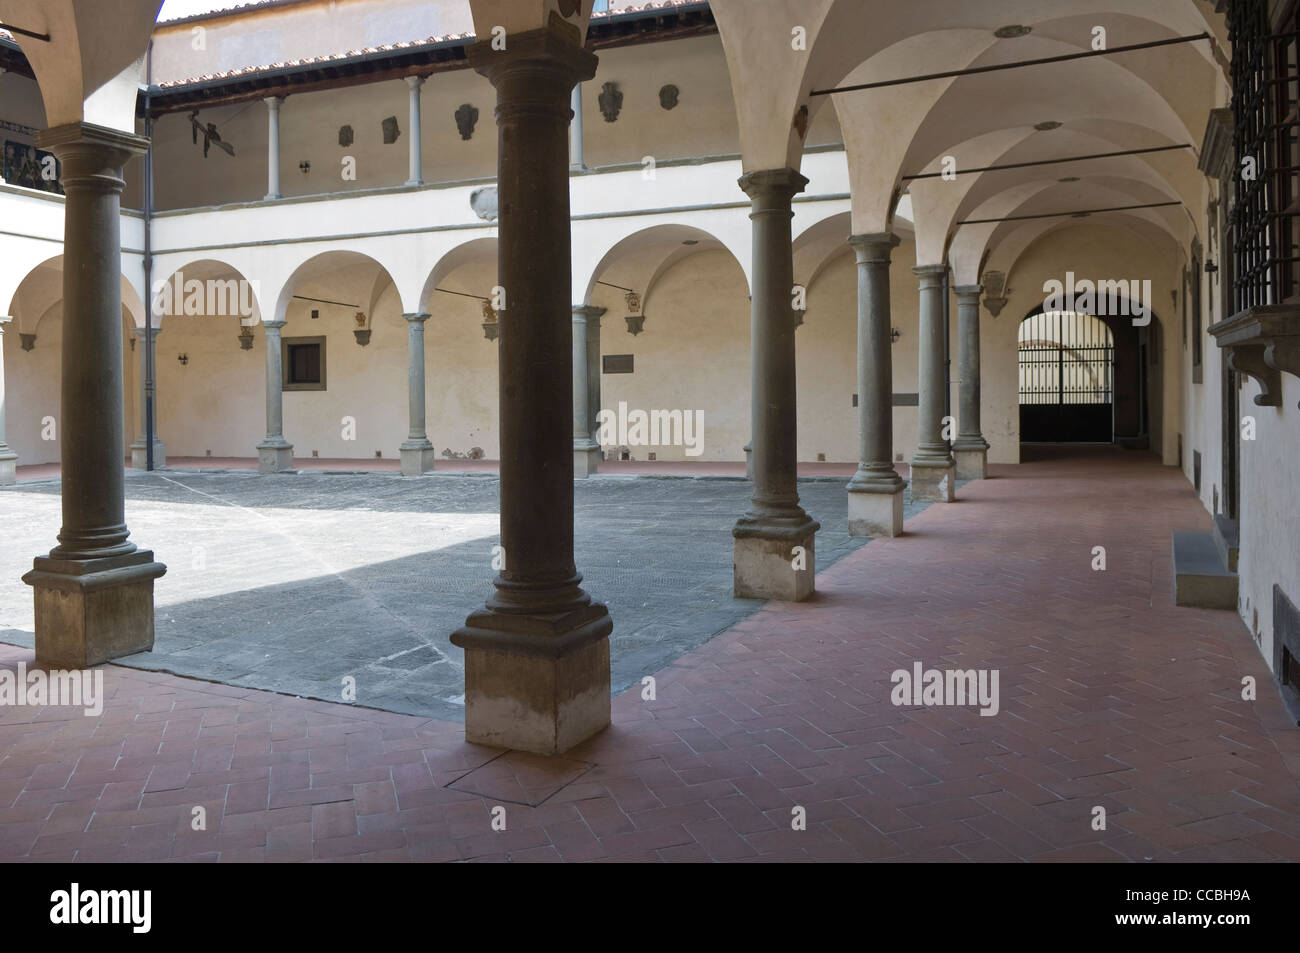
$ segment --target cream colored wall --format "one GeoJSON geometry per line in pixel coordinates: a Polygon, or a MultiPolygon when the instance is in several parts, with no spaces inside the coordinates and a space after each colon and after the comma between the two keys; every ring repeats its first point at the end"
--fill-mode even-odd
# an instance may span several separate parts
{"type": "MultiPolygon", "coordinates": [[[[5,438],[10,447],[18,456],[18,466],[60,462],[61,396],[61,359],[64,325],[61,307],[56,307],[43,316],[35,328],[37,337],[32,351],[23,351],[16,321],[6,325],[2,338],[4,367],[5,411],[5,438]],[[43,440],[43,419],[49,416],[55,419],[54,440],[43,440]]],[[[138,430],[138,352],[131,349],[129,325],[124,319],[123,365],[125,434],[124,439],[124,458],[138,430]]]]}
{"type": "MultiPolygon", "coordinates": [[[[283,391],[284,434],[295,447],[294,456],[374,459],[378,450],[383,458],[396,459],[397,447],[407,434],[407,330],[395,292],[390,287],[380,299],[371,319],[372,333],[369,345],[359,346],[353,333],[355,310],[296,300],[290,303],[281,337],[326,336],[326,389],[322,391],[283,391]],[[355,439],[346,439],[344,417],[355,419],[355,439]],[[313,307],[321,311],[318,320],[309,317],[313,307]]],[[[369,282],[341,283],[315,287],[303,293],[365,305],[369,282]]]]}
{"type": "Polygon", "coordinates": [[[1255,407],[1253,399],[1259,388],[1249,380],[1242,389],[1241,412],[1256,419],[1257,440],[1241,442],[1241,485],[1239,575],[1239,611],[1249,630],[1253,633],[1267,662],[1273,664],[1273,585],[1279,585],[1294,604],[1300,605],[1300,509],[1297,505],[1295,485],[1300,466],[1300,380],[1283,373],[1281,407],[1255,407]]]}
{"type": "MultiPolygon", "coordinates": [[[[602,408],[617,412],[620,400],[626,402],[629,410],[703,410],[703,447],[696,461],[744,461],[743,447],[750,440],[750,316],[745,279],[738,263],[726,251],[704,251],[682,260],[664,274],[643,301],[644,331],[636,337],[627,332],[622,292],[599,286],[591,303],[608,309],[602,320],[601,353],[634,355],[634,374],[602,374],[602,408]]],[[[644,460],[654,451],[658,460],[688,460],[682,446],[631,446],[631,459],[644,460]]]]}
{"type": "Polygon", "coordinates": [[[11,322],[3,336],[6,401],[6,440],[18,457],[18,465],[56,462],[60,459],[59,442],[41,440],[42,420],[47,415],[61,420],[60,375],[63,322],[57,312],[45,317],[37,327],[37,338],[33,350],[26,352],[21,349],[18,329],[11,322]]]}
{"type": "Polygon", "coordinates": [[[846,246],[823,270],[807,289],[807,308],[803,325],[796,331],[798,431],[798,460],[815,461],[821,453],[828,462],[857,462],[858,410],[852,406],[852,396],[857,390],[856,374],[857,268],[852,250],[846,246]]]}
{"type": "Polygon", "coordinates": [[[238,343],[239,321],[236,316],[170,315],[164,319],[155,343],[157,431],[169,457],[194,456],[255,456],[254,447],[265,431],[264,397],[265,333],[256,326],[253,349],[244,352],[238,343]],[[182,366],[177,358],[184,353],[190,361],[182,366]]]}
{"type": "MultiPolygon", "coordinates": [[[[434,293],[427,306],[431,316],[425,326],[426,394],[427,434],[435,449],[438,462],[446,460],[445,450],[465,456],[474,446],[483,449],[486,459],[500,459],[498,344],[484,338],[481,301],[449,294],[434,293]]],[[[467,264],[450,272],[440,283],[440,287],[464,293],[486,295],[496,283],[496,259],[484,259],[467,264]]],[[[406,361],[403,356],[401,379],[403,386],[401,407],[405,408],[406,361]]]]}

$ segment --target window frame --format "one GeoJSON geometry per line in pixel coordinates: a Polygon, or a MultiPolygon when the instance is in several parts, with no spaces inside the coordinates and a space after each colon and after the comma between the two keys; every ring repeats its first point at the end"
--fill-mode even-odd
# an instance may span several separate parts
{"type": "Polygon", "coordinates": [[[281,338],[281,367],[282,391],[325,391],[327,387],[327,358],[326,335],[286,337],[281,338]],[[320,373],[318,382],[291,382],[291,348],[304,345],[319,345],[320,373]]]}

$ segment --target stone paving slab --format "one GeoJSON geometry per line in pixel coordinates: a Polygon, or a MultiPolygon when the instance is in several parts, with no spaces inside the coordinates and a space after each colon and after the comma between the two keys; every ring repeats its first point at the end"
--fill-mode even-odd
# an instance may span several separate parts
{"type": "MultiPolygon", "coordinates": [[[[343,700],[343,678],[356,679],[356,703],[385,710],[463,720],[463,654],[448,637],[491,592],[492,549],[499,541],[499,479],[491,473],[436,473],[413,479],[390,474],[307,471],[294,474],[165,470],[128,476],[127,516],[133,540],[154,550],[169,572],[156,584],[156,649],[121,660],[122,664],[331,701],[343,700]]],[[[611,645],[612,689],[617,694],[755,611],[762,602],[732,598],[732,524],[748,503],[749,483],[739,476],[605,475],[574,483],[576,559],[588,592],[609,605],[615,624],[611,645]]],[[[50,549],[59,526],[58,482],[23,484],[0,492],[0,522],[16,528],[0,561],[0,640],[31,647],[33,626],[31,590],[19,581],[34,555],[50,549]]],[[[866,542],[847,535],[845,479],[821,476],[799,481],[803,504],[824,526],[817,539],[817,566],[825,568],[866,542]]],[[[909,518],[928,505],[907,503],[909,518]]]]}

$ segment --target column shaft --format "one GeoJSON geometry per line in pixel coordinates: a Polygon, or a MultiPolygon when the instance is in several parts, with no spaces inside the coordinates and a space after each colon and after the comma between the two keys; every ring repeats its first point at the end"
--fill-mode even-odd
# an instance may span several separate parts
{"type": "Polygon", "coordinates": [[[944,434],[944,419],[947,402],[945,378],[943,276],[947,269],[944,265],[917,266],[913,271],[919,278],[920,308],[918,354],[918,446],[912,461],[912,496],[919,500],[952,500],[954,491],[954,461],[944,434]]]}
{"type": "Polygon", "coordinates": [[[573,492],[574,384],[568,165],[569,104],[574,83],[594,76],[596,57],[556,30],[542,29],[509,36],[507,50],[494,50],[490,41],[476,43],[467,50],[471,65],[490,79],[497,91],[499,221],[498,226],[498,273],[506,294],[499,334],[501,544],[504,561],[485,609],[472,614],[451,640],[465,649],[467,740],[544,753],[562,752],[607,726],[610,718],[608,634],[613,629],[606,606],[592,602],[574,565],[573,492]]]}
{"type": "Polygon", "coordinates": [[[957,474],[960,479],[980,479],[986,477],[988,444],[981,431],[980,306],[981,285],[957,286],[958,310],[959,384],[959,427],[953,450],[957,465],[957,474]]]}
{"type": "Polygon", "coordinates": [[[588,430],[593,440],[598,446],[598,416],[602,406],[601,322],[605,309],[591,309],[587,317],[587,366],[588,430]]]}
{"type": "Polygon", "coordinates": [[[404,315],[408,323],[408,438],[399,448],[402,473],[409,476],[418,475],[433,469],[433,447],[427,436],[426,423],[425,323],[431,315],[425,313],[409,313],[404,315]]]}
{"type": "Polygon", "coordinates": [[[266,419],[266,436],[257,446],[259,453],[259,471],[264,473],[284,471],[292,468],[292,446],[283,435],[283,406],[282,402],[283,380],[281,330],[286,322],[282,320],[263,322],[266,347],[265,411],[266,419]]]}
{"type": "Polygon", "coordinates": [[[426,78],[419,76],[409,76],[405,78],[409,88],[409,174],[406,186],[417,186],[423,184],[422,173],[421,104],[421,88],[426,78]]]}
{"type": "Polygon", "coordinates": [[[597,472],[599,457],[599,445],[592,435],[595,412],[592,407],[590,391],[591,375],[591,357],[589,353],[590,335],[589,322],[596,322],[598,336],[599,316],[605,309],[576,304],[572,311],[572,364],[574,477],[585,477],[597,472]]]}
{"type": "Polygon", "coordinates": [[[582,98],[582,83],[577,83],[571,93],[570,106],[573,116],[570,128],[570,169],[577,171],[585,170],[583,131],[582,98]]]}
{"type": "Polygon", "coordinates": [[[740,180],[741,188],[750,196],[753,251],[753,289],[751,309],[751,404],[753,492],[750,509],[735,525],[734,589],[738,597],[776,598],[795,601],[812,593],[814,579],[813,544],[818,524],[800,507],[797,489],[796,320],[792,302],[793,270],[791,235],[791,199],[808,181],[792,168],[747,173],[740,180]]]}
{"type": "MultiPolygon", "coordinates": [[[[136,337],[139,366],[139,424],[138,435],[131,445],[131,466],[135,469],[146,469],[148,462],[148,408],[149,392],[147,376],[148,355],[147,348],[154,346],[161,327],[152,327],[152,334],[146,334],[146,328],[138,327],[133,330],[136,337]]],[[[157,419],[155,415],[155,428],[153,460],[155,468],[165,466],[165,446],[156,436],[157,419]]]]}
{"type": "Polygon", "coordinates": [[[5,397],[4,337],[5,325],[12,321],[12,316],[0,315],[0,485],[9,485],[16,482],[17,454],[13,452],[6,442],[5,397]]]}
{"type": "Polygon", "coordinates": [[[890,261],[892,249],[901,241],[892,232],[852,236],[849,241],[855,249],[858,268],[858,329],[857,374],[859,414],[859,467],[849,484],[849,522],[851,535],[894,536],[902,532],[904,482],[895,469],[893,460],[892,397],[892,320],[890,294],[890,261]]]}
{"type": "Polygon", "coordinates": [[[280,129],[279,124],[280,108],[284,100],[280,97],[268,97],[263,100],[268,105],[268,157],[267,162],[268,190],[265,200],[273,200],[281,198],[280,170],[280,129]]]}

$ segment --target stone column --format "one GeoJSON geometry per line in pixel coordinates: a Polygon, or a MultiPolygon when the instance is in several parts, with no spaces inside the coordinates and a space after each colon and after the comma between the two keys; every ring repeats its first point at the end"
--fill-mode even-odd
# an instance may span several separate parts
{"type": "Polygon", "coordinates": [[[955,463],[943,434],[946,401],[945,396],[946,388],[944,368],[943,278],[947,265],[924,265],[912,269],[919,278],[920,292],[918,400],[918,447],[911,463],[911,495],[914,500],[952,502],[955,498],[955,463]]]}
{"type": "Polygon", "coordinates": [[[146,151],[148,139],[80,121],[38,133],[37,145],[54,153],[61,163],[65,210],[63,288],[64,330],[61,361],[61,487],[62,521],[57,544],[22,580],[34,588],[36,662],[52,668],[82,668],[152,648],[154,639],[153,584],[167,569],[130,541],[124,514],[124,432],[120,225],[120,198],[124,185],[121,171],[127,160],[146,151]]]}
{"type": "Polygon", "coordinates": [[[280,108],[283,103],[283,97],[264,97],[268,110],[268,156],[267,160],[268,192],[264,200],[275,200],[281,198],[280,173],[280,145],[279,124],[280,108]]]}
{"type": "Polygon", "coordinates": [[[855,250],[858,268],[857,329],[857,372],[859,427],[859,468],[848,484],[848,518],[850,535],[895,537],[903,532],[903,492],[906,485],[893,466],[892,414],[892,320],[890,296],[890,263],[892,250],[901,240],[891,232],[850,236],[849,242],[855,250]]]}
{"type": "Polygon", "coordinates": [[[790,168],[747,173],[738,182],[751,199],[753,290],[751,305],[752,476],[753,490],[750,508],[734,525],[734,592],[737,597],[799,601],[813,592],[815,576],[815,532],[821,527],[800,507],[797,486],[795,314],[792,304],[793,272],[791,233],[791,200],[807,183],[807,179],[790,168]]]}
{"type": "Polygon", "coordinates": [[[426,77],[416,76],[406,76],[406,81],[409,88],[409,175],[405,185],[410,186],[418,186],[423,184],[422,174],[421,109],[421,89],[426,77]]]}
{"type": "MultiPolygon", "coordinates": [[[[139,427],[137,439],[131,444],[131,466],[135,469],[146,469],[148,460],[147,432],[148,428],[148,414],[147,403],[149,398],[146,375],[147,354],[145,349],[155,343],[161,327],[152,327],[152,341],[148,340],[145,327],[138,327],[134,329],[138,344],[140,385],[139,390],[139,427]]],[[[155,430],[153,452],[154,467],[157,468],[166,466],[164,444],[157,436],[156,428],[157,420],[155,415],[155,430]]]]}
{"type": "Polygon", "coordinates": [[[959,479],[983,479],[987,477],[987,453],[989,445],[982,435],[981,428],[980,328],[979,299],[983,287],[977,285],[955,287],[958,303],[959,373],[959,406],[958,433],[953,445],[953,453],[956,463],[956,474],[959,479]]]}
{"type": "Polygon", "coordinates": [[[598,471],[599,444],[592,436],[594,416],[590,400],[591,367],[589,349],[590,340],[588,321],[593,316],[599,328],[599,316],[605,309],[576,304],[572,309],[573,449],[575,478],[584,478],[598,471]]]}
{"type": "Polygon", "coordinates": [[[7,445],[5,425],[5,387],[4,364],[3,337],[5,330],[5,325],[13,321],[12,316],[0,315],[0,485],[11,485],[16,483],[17,454],[7,445]]]}
{"type": "Polygon", "coordinates": [[[465,651],[466,740],[545,754],[564,752],[608,726],[610,718],[609,636],[613,625],[607,609],[584,592],[574,561],[573,370],[569,188],[567,162],[570,94],[575,83],[594,76],[597,58],[557,31],[541,29],[508,36],[508,50],[494,50],[490,41],[476,42],[467,51],[471,66],[489,78],[497,92],[499,218],[498,223],[498,276],[509,298],[500,315],[499,347],[501,540],[505,563],[494,581],[495,592],[450,639],[465,651]]]}
{"type": "Polygon", "coordinates": [[[582,171],[586,169],[584,157],[583,123],[582,106],[582,85],[578,82],[571,91],[570,106],[573,116],[570,128],[570,169],[574,171],[582,171]]]}
{"type": "Polygon", "coordinates": [[[270,473],[292,470],[293,445],[286,440],[283,434],[283,418],[282,401],[283,379],[281,331],[286,322],[282,320],[263,322],[266,340],[266,361],[265,404],[267,432],[262,442],[257,445],[259,460],[259,472],[270,473]]]}
{"type": "Polygon", "coordinates": [[[586,351],[587,365],[588,428],[592,439],[597,445],[598,450],[597,457],[603,459],[599,451],[599,431],[598,416],[602,406],[601,320],[606,309],[588,306],[586,323],[587,335],[587,347],[586,351]]]}
{"type": "Polygon", "coordinates": [[[400,445],[399,452],[402,473],[407,476],[417,476],[434,469],[434,447],[427,437],[426,427],[425,330],[425,323],[431,316],[427,313],[408,313],[403,315],[408,323],[408,414],[409,424],[408,439],[400,445]]]}

